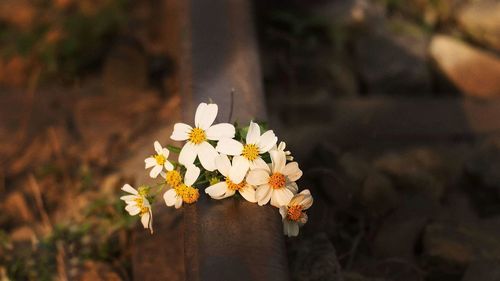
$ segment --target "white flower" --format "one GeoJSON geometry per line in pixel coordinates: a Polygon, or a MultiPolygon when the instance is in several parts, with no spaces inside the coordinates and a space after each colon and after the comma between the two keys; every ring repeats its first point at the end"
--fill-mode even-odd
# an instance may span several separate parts
{"type": "Polygon", "coordinates": [[[286,156],[286,160],[289,161],[293,161],[294,157],[292,156],[290,151],[285,151],[286,147],[286,143],[283,141],[281,141],[277,147],[275,144],[271,150],[271,151],[278,150],[284,152],[286,156]]]}
{"type": "Polygon", "coordinates": [[[237,163],[237,169],[241,169],[243,173],[247,172],[249,168],[262,167],[266,164],[260,155],[270,151],[277,142],[277,138],[272,130],[267,131],[261,135],[259,125],[251,121],[246,138],[246,144],[244,145],[236,140],[228,138],[221,139],[218,143],[216,149],[219,152],[228,155],[235,156],[236,161],[232,161],[237,163]]]}
{"type": "Polygon", "coordinates": [[[145,169],[149,169],[149,168],[153,167],[150,172],[150,177],[155,178],[162,172],[163,168],[164,168],[169,171],[174,169],[172,168],[174,168],[172,164],[167,160],[169,155],[169,151],[167,148],[163,148],[158,141],[154,141],[154,147],[157,154],[145,159],[145,169]]]}
{"type": "Polygon", "coordinates": [[[194,163],[197,155],[201,163],[201,164],[206,170],[211,171],[215,170],[215,158],[219,155],[215,149],[207,140],[217,141],[223,138],[233,138],[235,134],[235,129],[233,125],[228,123],[223,123],[212,125],[217,116],[218,108],[217,104],[212,104],[200,103],[196,111],[195,118],[195,128],[183,123],[175,124],[173,133],[170,138],[177,141],[187,141],[181,150],[179,157],[179,162],[186,166],[194,163]]]}
{"type": "Polygon", "coordinates": [[[254,203],[256,202],[255,195],[255,191],[254,187],[250,185],[244,180],[246,173],[247,172],[237,168],[237,161],[244,161],[243,158],[234,158],[232,164],[226,155],[222,154],[216,158],[216,166],[218,171],[225,177],[224,181],[217,183],[205,189],[205,192],[215,199],[221,199],[229,197],[234,195],[237,191],[248,201],[254,203]]]}
{"type": "Polygon", "coordinates": [[[259,205],[264,205],[271,201],[271,205],[279,208],[280,206],[285,205],[291,200],[293,196],[299,190],[295,182],[297,180],[302,176],[302,172],[299,168],[297,162],[293,162],[286,164],[286,157],[284,152],[280,151],[272,151],[270,152],[272,164],[270,168],[268,165],[259,167],[249,172],[246,181],[252,185],[257,186],[256,195],[256,199],[259,205]]]}
{"type": "Polygon", "coordinates": [[[146,230],[148,227],[153,234],[152,217],[152,212],[150,203],[146,197],[148,192],[148,187],[140,187],[138,191],[128,184],[125,184],[122,188],[122,190],[131,194],[120,197],[127,205],[124,209],[132,216],[139,215],[141,218],[141,222],[146,230]]]}
{"type": "Polygon", "coordinates": [[[313,203],[313,199],[308,189],[301,192],[293,197],[288,204],[280,207],[279,211],[282,217],[284,229],[284,234],[288,236],[288,237],[297,236],[299,232],[299,227],[303,225],[307,222],[308,218],[304,211],[310,208],[313,203]]]}
{"type": "Polygon", "coordinates": [[[188,203],[193,203],[197,201],[199,197],[199,192],[197,188],[191,187],[196,181],[200,174],[200,169],[192,164],[187,167],[186,172],[184,176],[184,182],[179,184],[171,189],[165,192],[163,197],[167,206],[173,206],[177,209],[181,207],[183,202],[188,203]]]}

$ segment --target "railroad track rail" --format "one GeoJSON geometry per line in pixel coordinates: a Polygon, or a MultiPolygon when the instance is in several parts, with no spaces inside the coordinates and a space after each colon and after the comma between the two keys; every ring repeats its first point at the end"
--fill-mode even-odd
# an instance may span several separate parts
{"type": "MultiPolygon", "coordinates": [[[[132,264],[134,280],[146,281],[151,280],[277,280],[289,280],[282,224],[279,214],[269,206],[262,207],[242,200],[210,200],[202,195],[197,203],[178,210],[162,207],[155,217],[157,227],[153,236],[143,231],[135,233],[132,264]]],[[[252,120],[266,120],[266,115],[258,52],[251,12],[250,2],[246,0],[191,0],[185,1],[163,0],[163,5],[169,24],[170,37],[169,54],[177,61],[175,79],[170,85],[181,94],[184,120],[191,119],[198,103],[212,100],[219,105],[219,122],[237,121],[243,124],[252,120]]]]}

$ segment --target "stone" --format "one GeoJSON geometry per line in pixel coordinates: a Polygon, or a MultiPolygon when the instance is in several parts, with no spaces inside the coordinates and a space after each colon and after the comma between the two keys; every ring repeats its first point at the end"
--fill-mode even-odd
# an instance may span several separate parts
{"type": "Polygon", "coordinates": [[[366,92],[369,94],[416,95],[431,94],[431,81],[426,59],[427,55],[428,35],[417,26],[403,20],[393,20],[385,22],[379,27],[375,27],[357,40],[355,46],[355,53],[362,82],[366,85],[366,92]]]}
{"type": "Polygon", "coordinates": [[[406,0],[404,1],[387,1],[388,3],[389,9],[398,10],[404,15],[412,18],[430,27],[434,27],[440,23],[449,23],[453,18],[454,14],[466,0],[431,0],[433,1],[425,0],[406,0]]]}
{"type": "Polygon", "coordinates": [[[336,278],[339,272],[337,256],[333,246],[325,233],[319,233],[308,239],[303,238],[299,241],[295,241],[290,250],[293,254],[294,258],[290,260],[290,271],[295,280],[300,281],[340,280],[336,278]]]}
{"type": "Polygon", "coordinates": [[[399,153],[388,153],[378,158],[374,161],[374,166],[380,171],[390,176],[394,183],[395,187],[403,191],[410,191],[424,194],[433,199],[438,200],[442,197],[445,188],[444,181],[445,176],[441,174],[441,169],[442,163],[439,155],[430,150],[421,148],[399,153]]]}
{"type": "Polygon", "coordinates": [[[465,162],[465,168],[466,172],[479,178],[482,184],[499,189],[500,193],[500,175],[498,172],[500,168],[500,138],[492,138],[488,139],[478,146],[468,158],[465,162]]]}
{"type": "Polygon", "coordinates": [[[475,262],[468,266],[463,278],[462,281],[496,281],[500,280],[500,261],[488,260],[481,260],[476,262],[475,262]]]}
{"type": "Polygon", "coordinates": [[[484,142],[476,149],[470,155],[464,165],[464,170],[466,175],[464,183],[464,189],[468,194],[474,206],[482,217],[500,214],[500,176],[498,172],[500,168],[500,138],[490,138],[484,142]]]}
{"type": "Polygon", "coordinates": [[[439,267],[446,271],[459,272],[465,270],[471,263],[482,260],[493,260],[500,261],[500,238],[498,235],[498,229],[493,231],[484,228],[476,224],[454,224],[443,222],[435,222],[427,226],[424,231],[422,242],[423,252],[423,256],[426,262],[432,267],[439,267]]]}
{"type": "Polygon", "coordinates": [[[409,261],[413,260],[416,254],[415,250],[421,234],[429,220],[434,216],[437,211],[438,207],[435,203],[422,196],[414,195],[402,199],[399,207],[386,218],[376,233],[371,247],[374,255],[378,257],[389,258],[403,258],[409,261]]]}
{"type": "Polygon", "coordinates": [[[500,2],[493,0],[481,0],[479,1],[472,1],[462,8],[458,14],[457,19],[460,28],[475,40],[492,48],[500,52],[500,2]]]}
{"type": "Polygon", "coordinates": [[[348,177],[358,184],[362,184],[370,173],[372,173],[373,169],[367,161],[356,155],[352,153],[345,153],[340,156],[338,163],[341,168],[346,175],[348,177]]]}
{"type": "Polygon", "coordinates": [[[356,272],[343,272],[344,281],[386,281],[386,279],[378,278],[373,278],[367,277],[356,272]]]}
{"type": "Polygon", "coordinates": [[[382,215],[393,209],[398,205],[399,201],[399,196],[393,185],[391,181],[388,177],[383,174],[376,172],[372,172],[365,180],[361,192],[361,202],[364,208],[366,208],[367,214],[372,215],[382,215]]]}
{"type": "Polygon", "coordinates": [[[383,6],[379,5],[375,2],[366,0],[341,0],[337,1],[325,1],[314,8],[315,13],[329,23],[330,26],[342,26],[340,27],[366,25],[375,20],[379,20],[385,16],[385,10],[383,6]]]}
{"type": "Polygon", "coordinates": [[[491,53],[479,49],[471,46],[452,37],[444,35],[435,35],[432,39],[430,46],[430,54],[437,67],[464,95],[479,98],[494,98],[500,96],[500,83],[498,83],[500,75],[500,58],[491,53]]]}

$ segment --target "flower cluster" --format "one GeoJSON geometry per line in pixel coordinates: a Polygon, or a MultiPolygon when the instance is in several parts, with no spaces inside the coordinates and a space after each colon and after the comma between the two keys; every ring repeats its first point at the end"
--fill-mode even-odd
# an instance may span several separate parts
{"type": "Polygon", "coordinates": [[[157,194],[164,191],[163,196],[166,206],[180,208],[184,203],[189,204],[195,203],[199,198],[200,194],[199,188],[205,187],[204,192],[213,199],[220,200],[237,195],[250,202],[261,206],[269,204],[279,209],[284,224],[284,234],[288,236],[298,236],[299,227],[307,222],[306,210],[312,206],[313,199],[308,189],[299,192],[299,188],[296,182],[303,176],[298,164],[294,161],[290,151],[286,151],[286,145],[283,141],[278,144],[278,139],[272,130],[263,130],[262,126],[251,121],[248,127],[239,128],[237,124],[224,123],[214,124],[218,111],[218,106],[214,104],[201,103],[197,108],[193,127],[183,123],[176,123],[170,139],[184,143],[181,149],[171,145],[165,149],[157,140],[154,144],[155,154],[145,159],[145,168],[150,170],[148,175],[152,178],[161,177],[165,180],[153,186],[142,186],[137,190],[127,184],[121,189],[131,194],[121,197],[127,205],[125,209],[131,215],[140,215],[143,226],[152,232],[152,220],[151,203],[157,194]],[[170,152],[178,153],[178,163],[169,159],[170,152]]]}

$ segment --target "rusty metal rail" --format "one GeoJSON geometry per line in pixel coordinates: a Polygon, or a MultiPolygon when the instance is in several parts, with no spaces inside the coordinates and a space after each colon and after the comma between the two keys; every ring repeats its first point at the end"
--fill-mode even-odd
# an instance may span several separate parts
{"type": "MultiPolygon", "coordinates": [[[[269,206],[263,207],[233,198],[217,201],[201,196],[197,204],[185,206],[179,211],[161,207],[161,213],[155,216],[157,228],[154,239],[143,233],[137,233],[134,240],[133,267],[134,279],[143,281],[152,280],[289,280],[281,220],[278,211],[269,206]]],[[[197,104],[211,99],[219,105],[218,121],[227,122],[230,118],[244,124],[252,119],[262,120],[266,118],[259,60],[249,0],[194,0],[186,1],[164,0],[166,13],[170,18],[172,35],[170,53],[178,61],[175,86],[181,94],[185,121],[192,119],[197,104]],[[233,100],[230,93],[233,88],[235,92],[233,100]]]]}

